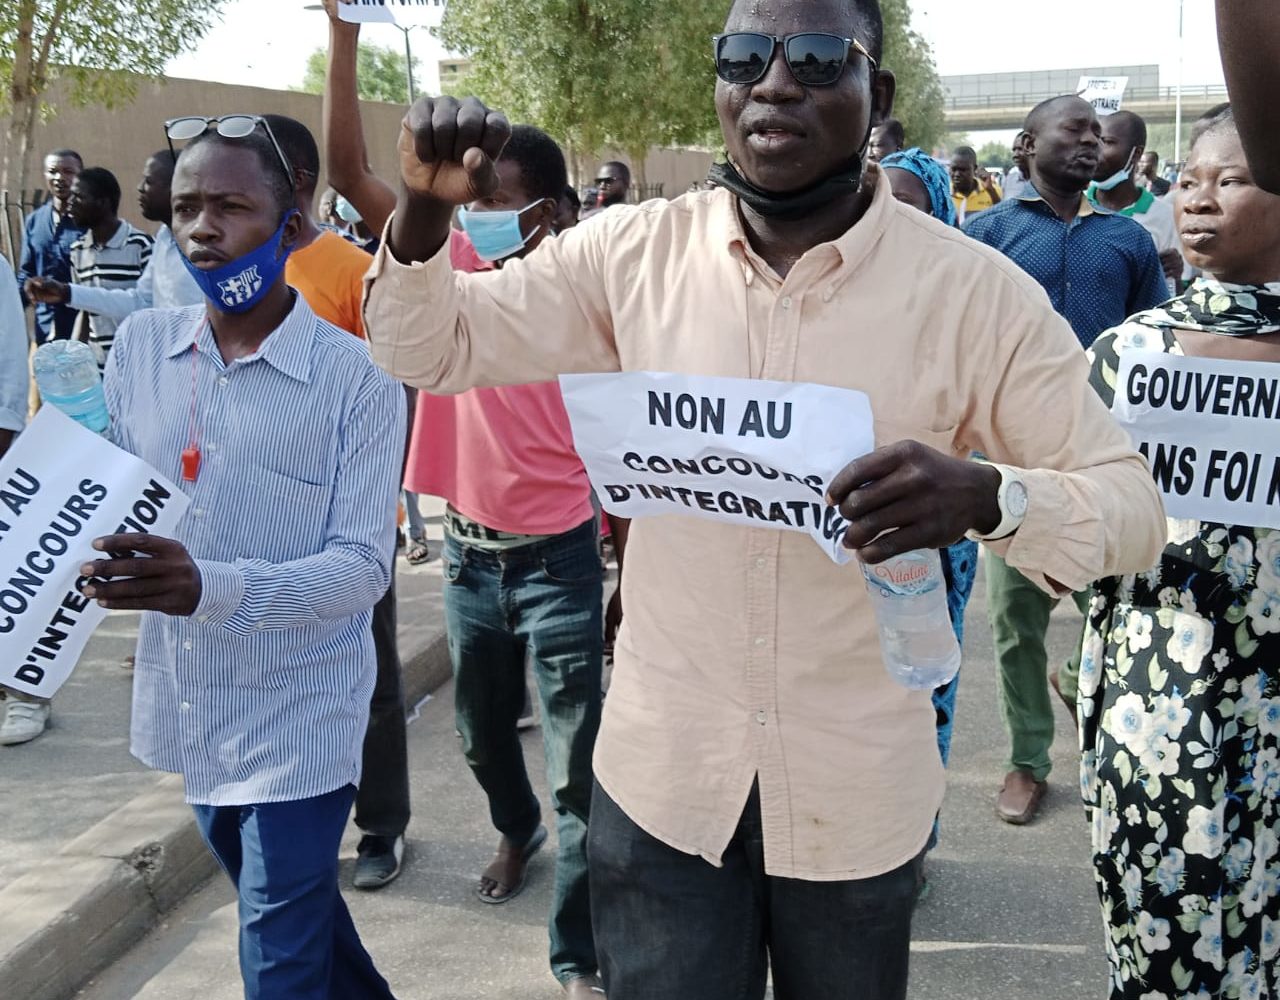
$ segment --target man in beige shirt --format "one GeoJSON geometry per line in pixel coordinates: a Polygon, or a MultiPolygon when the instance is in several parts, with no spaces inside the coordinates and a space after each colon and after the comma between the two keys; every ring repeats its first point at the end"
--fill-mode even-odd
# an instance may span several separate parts
{"type": "MultiPolygon", "coordinates": [[[[475,100],[422,100],[409,112],[401,138],[402,194],[368,281],[366,316],[374,358],[398,378],[432,392],[548,379],[567,372],[656,371],[830,384],[865,391],[873,406],[878,451],[855,461],[830,487],[849,526],[845,543],[871,564],[903,551],[944,546],[972,530],[1047,591],[1063,595],[1105,575],[1149,568],[1164,543],[1163,512],[1145,465],[1087,384],[1087,366],[1074,336],[1036,283],[1001,256],[896,201],[877,167],[861,168],[869,131],[892,110],[893,75],[875,67],[883,30],[876,0],[739,0],[717,45],[717,107],[732,165],[715,170],[718,189],[614,211],[490,275],[453,275],[445,246],[452,207],[487,194],[509,125],[475,100]],[[967,461],[974,449],[1007,467],[967,461]]],[[[588,828],[593,920],[605,984],[613,1000],[716,1000],[763,996],[770,961],[777,998],[905,998],[910,921],[923,851],[944,791],[929,694],[902,689],[886,674],[867,591],[857,566],[838,567],[803,535],[669,516],[635,521],[629,541],[624,622],[595,758],[598,785],[588,828]]]]}

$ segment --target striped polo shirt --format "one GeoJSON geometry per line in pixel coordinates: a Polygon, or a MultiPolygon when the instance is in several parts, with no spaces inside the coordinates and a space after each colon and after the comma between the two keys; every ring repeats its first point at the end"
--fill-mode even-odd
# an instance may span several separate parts
{"type": "MultiPolygon", "coordinates": [[[[95,243],[92,231],[87,231],[73,243],[70,252],[72,280],[75,284],[104,289],[130,289],[136,286],[151,257],[153,244],[152,237],[121,219],[115,234],[104,244],[95,243]]],[[[118,322],[106,316],[83,314],[76,323],[88,322],[90,339],[107,353],[113,344],[118,322]]]]}
{"type": "Polygon", "coordinates": [[[201,308],[138,311],[124,321],[107,367],[105,389],[115,442],[179,483],[192,502],[175,532],[199,569],[203,593],[192,617],[143,613],[134,674],[131,750],[148,767],[183,773],[188,802],[219,806],[301,800],[357,783],[376,669],[370,625],[373,606],[387,590],[393,569],[396,501],[406,422],[405,390],[373,365],[366,343],[320,319],[299,295],[290,314],[253,355],[225,363],[201,308]],[[182,453],[194,439],[202,457],[195,482],[182,482],[182,453]]]}

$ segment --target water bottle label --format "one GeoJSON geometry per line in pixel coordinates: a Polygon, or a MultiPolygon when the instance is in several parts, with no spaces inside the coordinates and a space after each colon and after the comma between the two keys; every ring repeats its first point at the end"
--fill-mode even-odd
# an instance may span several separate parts
{"type": "Polygon", "coordinates": [[[864,566],[864,572],[870,581],[891,594],[904,597],[911,597],[930,593],[942,583],[941,575],[933,573],[930,565],[926,560],[899,559],[873,566],[864,566]]]}

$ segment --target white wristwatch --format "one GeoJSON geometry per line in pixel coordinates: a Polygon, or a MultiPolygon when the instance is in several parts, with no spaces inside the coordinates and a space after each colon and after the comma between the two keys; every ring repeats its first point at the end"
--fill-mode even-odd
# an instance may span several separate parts
{"type": "Polygon", "coordinates": [[[999,471],[1001,479],[997,494],[997,501],[1001,515],[1001,521],[991,533],[985,534],[972,530],[966,533],[966,537],[974,541],[993,541],[1006,538],[1016,532],[1025,519],[1028,509],[1029,500],[1027,488],[1017,471],[1010,467],[994,463],[984,463],[999,471]]]}

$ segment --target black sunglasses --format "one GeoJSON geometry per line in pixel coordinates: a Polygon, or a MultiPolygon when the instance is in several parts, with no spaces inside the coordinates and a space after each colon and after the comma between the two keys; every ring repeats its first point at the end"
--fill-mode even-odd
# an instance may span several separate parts
{"type": "Polygon", "coordinates": [[[720,79],[729,84],[752,85],[764,78],[779,46],[783,48],[787,64],[797,82],[804,86],[830,86],[838,81],[848,61],[850,51],[856,51],[867,58],[874,72],[879,66],[865,46],[857,40],[832,34],[811,32],[780,36],[751,32],[734,32],[715,36],[713,40],[716,70],[720,79]]]}
{"type": "Polygon", "coordinates": [[[283,167],[291,189],[296,190],[295,171],[275,137],[267,120],[258,115],[235,114],[215,117],[197,116],[186,116],[165,121],[164,125],[170,151],[177,158],[173,142],[194,139],[213,129],[223,138],[238,139],[250,136],[260,125],[268,137],[283,167]]]}

